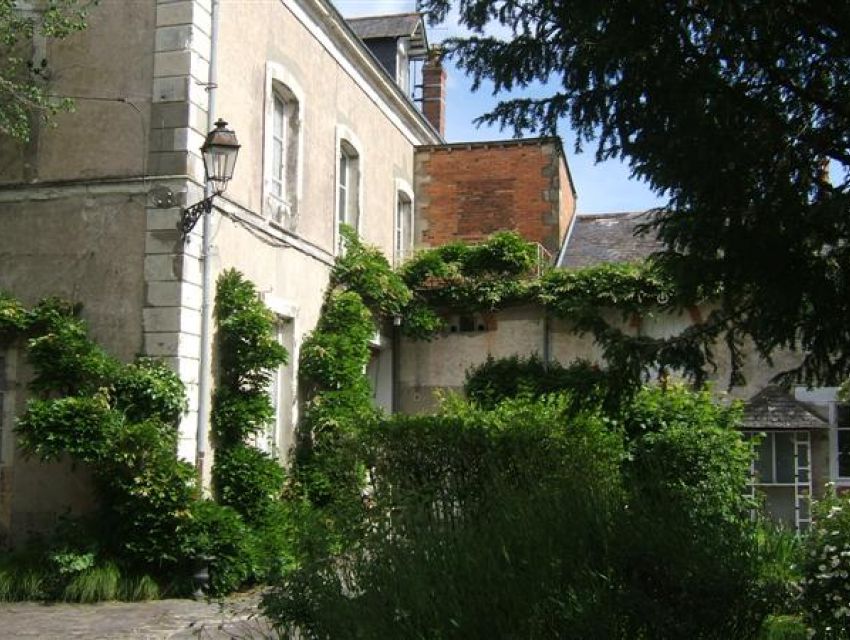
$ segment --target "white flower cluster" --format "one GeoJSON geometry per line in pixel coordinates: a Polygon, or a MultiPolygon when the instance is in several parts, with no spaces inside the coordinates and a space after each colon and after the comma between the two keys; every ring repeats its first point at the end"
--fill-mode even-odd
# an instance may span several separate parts
{"type": "Polygon", "coordinates": [[[821,516],[809,538],[809,556],[802,584],[804,599],[809,610],[810,637],[816,639],[842,640],[850,639],[850,516],[850,510],[846,511],[843,500],[840,504],[834,504],[821,516]]]}

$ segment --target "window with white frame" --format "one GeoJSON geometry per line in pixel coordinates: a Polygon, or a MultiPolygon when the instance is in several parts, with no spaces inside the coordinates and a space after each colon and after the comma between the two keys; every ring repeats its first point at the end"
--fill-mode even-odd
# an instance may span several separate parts
{"type": "Polygon", "coordinates": [[[795,432],[765,432],[756,448],[755,471],[755,483],[759,485],[794,485],[796,475],[795,444],[795,432]]]}
{"type": "Polygon", "coordinates": [[[337,231],[343,225],[347,225],[357,230],[359,226],[360,168],[360,156],[356,148],[348,140],[341,140],[339,146],[339,160],[337,176],[337,231]]]}
{"type": "Polygon", "coordinates": [[[288,226],[292,224],[297,214],[298,200],[299,142],[299,103],[293,92],[285,85],[279,82],[273,82],[272,86],[267,137],[267,209],[270,217],[274,222],[288,226]]]}
{"type": "Polygon", "coordinates": [[[274,410],[274,418],[268,438],[270,443],[270,453],[283,461],[288,460],[288,455],[294,443],[295,403],[296,405],[294,358],[294,328],[292,318],[280,317],[275,329],[277,342],[286,349],[289,356],[287,363],[278,367],[271,377],[269,392],[274,410]]]}
{"type": "Polygon", "coordinates": [[[403,191],[398,190],[396,200],[395,230],[394,251],[395,261],[397,265],[402,263],[405,259],[409,258],[413,251],[413,210],[412,201],[409,195],[403,191]]]}

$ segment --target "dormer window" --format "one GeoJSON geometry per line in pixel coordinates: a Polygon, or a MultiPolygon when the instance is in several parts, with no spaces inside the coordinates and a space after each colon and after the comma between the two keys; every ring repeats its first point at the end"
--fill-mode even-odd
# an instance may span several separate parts
{"type": "Polygon", "coordinates": [[[409,42],[409,38],[402,38],[398,40],[396,60],[396,82],[405,94],[410,94],[410,62],[408,54],[409,42]]]}
{"type": "Polygon", "coordinates": [[[410,96],[410,65],[412,61],[424,60],[428,51],[428,45],[424,22],[421,13],[406,13],[404,14],[375,16],[351,19],[347,21],[351,28],[360,38],[405,94],[410,96]]]}

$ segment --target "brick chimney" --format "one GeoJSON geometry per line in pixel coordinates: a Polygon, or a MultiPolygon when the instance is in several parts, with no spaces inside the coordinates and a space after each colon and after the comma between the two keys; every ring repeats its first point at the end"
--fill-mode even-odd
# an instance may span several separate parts
{"type": "Polygon", "coordinates": [[[422,110],[425,117],[441,135],[445,136],[445,110],[446,74],[442,64],[442,53],[440,47],[436,46],[429,51],[428,58],[422,69],[423,91],[423,99],[422,110]]]}

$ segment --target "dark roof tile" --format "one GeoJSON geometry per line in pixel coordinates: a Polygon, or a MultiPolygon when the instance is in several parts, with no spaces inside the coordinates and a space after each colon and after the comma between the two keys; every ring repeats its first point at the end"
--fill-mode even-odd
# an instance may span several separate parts
{"type": "Polygon", "coordinates": [[[347,21],[352,30],[362,39],[410,37],[415,35],[423,22],[421,14],[417,13],[406,13],[404,14],[371,16],[347,19],[347,21]]]}
{"type": "Polygon", "coordinates": [[[745,405],[742,429],[752,431],[819,429],[827,428],[829,424],[802,404],[776,386],[768,386],[750,399],[745,405]]]}
{"type": "Polygon", "coordinates": [[[662,248],[661,243],[651,233],[635,236],[637,226],[649,221],[651,212],[625,212],[608,214],[577,215],[558,266],[566,268],[579,268],[604,263],[632,262],[644,259],[654,252],[662,248]]]}

